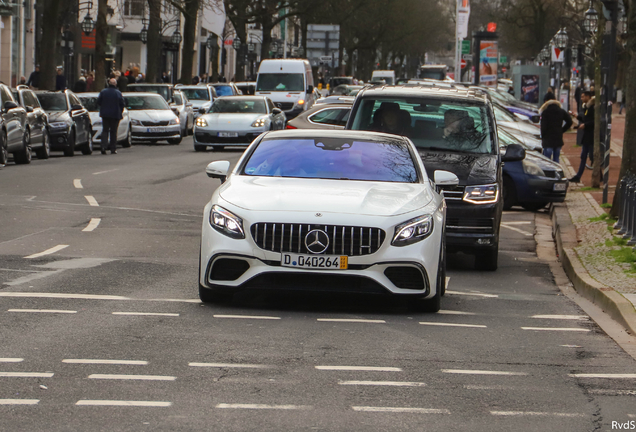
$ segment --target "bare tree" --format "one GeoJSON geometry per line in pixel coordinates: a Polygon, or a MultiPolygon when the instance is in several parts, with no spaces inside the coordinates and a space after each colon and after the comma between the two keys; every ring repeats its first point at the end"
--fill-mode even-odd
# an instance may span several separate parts
{"type": "Polygon", "coordinates": [[[100,91],[104,85],[107,77],[106,64],[106,51],[108,27],[107,22],[108,4],[108,0],[98,0],[98,10],[95,31],[95,63],[94,90],[100,91]]]}
{"type": "Polygon", "coordinates": [[[55,64],[56,57],[53,53],[57,52],[57,44],[59,40],[61,27],[60,16],[62,0],[44,0],[42,12],[43,13],[41,41],[38,53],[39,57],[40,71],[40,76],[39,89],[55,90],[55,77],[56,73],[55,64]]]}

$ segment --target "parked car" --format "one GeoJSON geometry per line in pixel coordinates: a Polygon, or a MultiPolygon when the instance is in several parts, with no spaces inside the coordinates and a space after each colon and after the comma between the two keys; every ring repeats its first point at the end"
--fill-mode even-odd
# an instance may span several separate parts
{"type": "MultiPolygon", "coordinates": [[[[541,131],[538,127],[528,122],[522,120],[507,110],[502,106],[496,103],[492,103],[493,110],[498,127],[502,127],[511,132],[518,133],[531,136],[537,140],[541,141],[541,131]]],[[[529,145],[532,143],[526,143],[529,145]]]]}
{"type": "Polygon", "coordinates": [[[208,111],[217,96],[214,86],[196,85],[177,85],[174,89],[181,91],[192,105],[194,120],[200,115],[198,111],[202,108],[208,111]]]}
{"type": "Polygon", "coordinates": [[[49,127],[51,150],[62,150],[65,156],[74,156],[75,150],[80,149],[83,155],[89,155],[93,152],[92,129],[90,116],[88,110],[84,108],[77,96],[69,90],[55,92],[43,91],[39,91],[35,92],[42,107],[47,114],[49,119],[49,127]]]}
{"type": "Polygon", "coordinates": [[[248,82],[239,82],[235,83],[236,86],[238,90],[242,92],[243,95],[255,95],[256,87],[256,82],[250,82],[252,81],[248,82]]]}
{"type": "Polygon", "coordinates": [[[317,104],[293,119],[287,122],[286,129],[315,129],[338,130],[344,129],[350,114],[351,109],[351,105],[343,104],[317,104]]]}
{"type": "Polygon", "coordinates": [[[225,145],[242,145],[246,146],[262,133],[271,130],[280,130],[285,128],[286,117],[282,110],[274,106],[273,102],[268,98],[263,96],[229,96],[218,98],[209,110],[201,115],[195,122],[194,139],[194,147],[196,151],[205,151],[209,146],[213,149],[223,149],[225,145]]]}
{"type": "Polygon", "coordinates": [[[180,120],[168,104],[164,98],[154,93],[129,93],[127,92],[123,94],[129,114],[131,123],[132,142],[145,141],[155,142],[165,140],[172,144],[179,144],[182,140],[180,120]]]}
{"type": "Polygon", "coordinates": [[[27,122],[30,134],[30,143],[31,149],[35,152],[38,159],[48,159],[50,154],[50,138],[48,130],[48,116],[41,106],[35,93],[27,86],[20,85],[12,91],[15,101],[26,110],[27,116],[27,122]]]}
{"type": "Polygon", "coordinates": [[[213,87],[218,97],[225,96],[235,96],[241,94],[235,83],[232,82],[228,83],[219,83],[205,84],[208,86],[213,87]]]}
{"type": "Polygon", "coordinates": [[[342,84],[332,89],[331,88],[329,95],[354,96],[365,86],[361,85],[352,85],[342,84]]]}
{"type": "Polygon", "coordinates": [[[173,102],[169,104],[176,112],[180,120],[182,136],[186,136],[193,131],[194,125],[194,114],[193,105],[180,89],[173,93],[173,102]]]}
{"type": "MultiPolygon", "coordinates": [[[[219,302],[246,288],[269,285],[276,289],[297,289],[300,285],[322,290],[386,293],[406,299],[409,307],[419,311],[438,312],[445,289],[446,278],[444,226],[446,209],[444,201],[429,178],[413,144],[406,138],[370,132],[297,130],[265,133],[253,142],[230,175],[230,161],[215,161],[207,166],[205,173],[224,182],[214,193],[204,211],[199,268],[199,296],[203,302],[219,302]]],[[[433,177],[437,185],[456,185],[459,181],[453,173],[436,171],[433,177]]]]}
{"type": "Polygon", "coordinates": [[[329,79],[328,83],[329,87],[329,91],[328,95],[330,95],[334,94],[334,90],[341,85],[353,85],[354,81],[353,82],[353,77],[349,76],[350,77],[341,76],[343,77],[333,77],[329,79]]]}
{"type": "MultiPolygon", "coordinates": [[[[564,202],[566,196],[569,183],[563,172],[561,165],[536,152],[526,152],[525,158],[520,161],[506,162],[503,167],[503,192],[504,210],[509,210],[512,206],[519,205],[528,210],[535,211],[543,208],[551,202],[564,202]]],[[[511,144],[523,144],[509,134],[499,130],[498,133],[500,146],[503,152],[511,144]]]]}
{"type": "Polygon", "coordinates": [[[30,144],[30,136],[28,131],[27,116],[26,110],[17,103],[13,98],[10,88],[3,84],[0,84],[0,96],[2,104],[0,119],[0,165],[4,165],[8,162],[9,154],[13,154],[15,164],[27,164],[31,162],[32,155],[30,144]]]}
{"type": "MultiPolygon", "coordinates": [[[[77,95],[83,106],[88,110],[92,125],[93,143],[100,143],[100,148],[102,143],[102,134],[103,126],[102,119],[99,114],[99,107],[97,103],[97,99],[100,93],[94,92],[86,92],[77,95]]],[[[119,122],[117,134],[117,141],[122,147],[127,148],[131,146],[132,142],[132,134],[128,109],[124,108],[122,120],[119,122]]],[[[104,148],[108,147],[108,143],[106,141],[104,148]]]]}
{"type": "Polygon", "coordinates": [[[533,123],[540,123],[540,116],[537,107],[529,103],[518,100],[508,93],[504,92],[484,86],[480,86],[479,88],[488,93],[491,98],[500,105],[512,113],[512,114],[519,115],[523,118],[527,119],[533,123]]]}
{"type": "Polygon", "coordinates": [[[356,97],[348,96],[340,96],[334,95],[332,96],[328,96],[317,100],[315,104],[345,104],[350,105],[354,102],[355,98],[356,97]]]}
{"type": "Polygon", "coordinates": [[[175,87],[171,84],[163,83],[136,83],[134,84],[128,84],[127,88],[127,92],[136,92],[153,93],[161,95],[168,103],[172,102],[172,95],[175,87]]]}
{"type": "Polygon", "coordinates": [[[496,270],[498,264],[499,232],[503,203],[501,198],[502,184],[502,162],[510,162],[524,159],[525,151],[519,144],[509,144],[504,155],[500,154],[492,105],[487,94],[480,90],[408,85],[402,86],[365,88],[356,97],[346,128],[350,130],[372,130],[406,136],[413,141],[431,179],[435,170],[446,170],[454,173],[459,179],[459,186],[443,190],[449,210],[446,228],[446,239],[449,251],[458,251],[475,255],[475,268],[486,270],[496,270]]]}

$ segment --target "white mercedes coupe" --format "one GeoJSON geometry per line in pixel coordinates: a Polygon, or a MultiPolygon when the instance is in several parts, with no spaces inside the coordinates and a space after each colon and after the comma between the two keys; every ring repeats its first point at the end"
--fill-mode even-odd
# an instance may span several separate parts
{"type": "Polygon", "coordinates": [[[408,298],[407,303],[414,310],[437,313],[445,287],[445,201],[436,188],[457,186],[458,180],[454,174],[444,171],[436,171],[431,181],[413,144],[408,138],[372,132],[350,131],[290,130],[264,133],[249,146],[230,174],[228,161],[214,161],[206,167],[207,176],[221,179],[222,184],[214,193],[204,212],[200,255],[199,294],[202,302],[218,302],[230,299],[233,293],[248,288],[331,290],[341,292],[387,293],[408,298]]]}

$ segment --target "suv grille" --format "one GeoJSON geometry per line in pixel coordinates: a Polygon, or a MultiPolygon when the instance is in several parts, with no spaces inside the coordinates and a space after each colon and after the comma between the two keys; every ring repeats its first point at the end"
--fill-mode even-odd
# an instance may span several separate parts
{"type": "Polygon", "coordinates": [[[156,121],[158,122],[150,121],[143,121],[141,122],[143,126],[167,126],[169,123],[169,121],[156,121]]]}
{"type": "Polygon", "coordinates": [[[447,232],[479,232],[483,233],[492,232],[494,223],[494,220],[490,218],[470,218],[472,219],[464,218],[446,218],[446,226],[447,232]]]}
{"type": "Polygon", "coordinates": [[[386,233],[379,228],[307,224],[261,223],[256,223],[251,226],[251,234],[256,244],[262,249],[277,252],[283,252],[311,254],[305,244],[305,238],[308,233],[316,228],[322,230],[329,236],[329,244],[327,248],[322,254],[355,256],[368,255],[377,252],[386,237],[386,233]]]}
{"type": "Polygon", "coordinates": [[[442,189],[443,195],[446,200],[461,200],[463,199],[464,191],[464,186],[458,186],[451,189],[442,189]]]}

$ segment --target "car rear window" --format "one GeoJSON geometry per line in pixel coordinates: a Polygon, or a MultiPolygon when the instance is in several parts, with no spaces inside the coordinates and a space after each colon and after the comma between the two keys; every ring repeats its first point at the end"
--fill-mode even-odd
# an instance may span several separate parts
{"type": "Polygon", "coordinates": [[[252,176],[305,178],[312,179],[354,180],[367,181],[412,183],[418,182],[418,174],[413,157],[407,145],[399,140],[391,141],[360,141],[340,137],[331,138],[266,139],[260,142],[245,164],[241,174],[252,176]]]}

